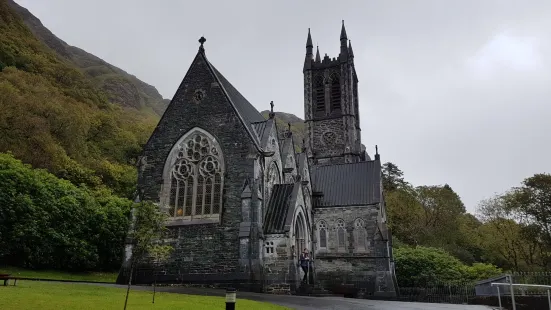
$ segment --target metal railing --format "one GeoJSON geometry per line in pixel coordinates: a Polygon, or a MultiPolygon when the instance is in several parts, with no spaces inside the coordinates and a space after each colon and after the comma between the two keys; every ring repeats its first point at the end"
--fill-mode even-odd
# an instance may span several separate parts
{"type": "Polygon", "coordinates": [[[550,289],[551,291],[551,286],[547,285],[527,284],[516,284],[509,282],[511,283],[497,283],[493,282],[495,283],[491,283],[491,286],[496,286],[497,288],[498,297],[499,303],[499,309],[502,309],[501,297],[499,287],[502,286],[509,286],[510,289],[511,299],[513,310],[516,310],[516,305],[514,293],[514,287],[524,287],[543,288],[547,288],[547,293],[549,309],[551,310],[551,296],[550,289]]]}

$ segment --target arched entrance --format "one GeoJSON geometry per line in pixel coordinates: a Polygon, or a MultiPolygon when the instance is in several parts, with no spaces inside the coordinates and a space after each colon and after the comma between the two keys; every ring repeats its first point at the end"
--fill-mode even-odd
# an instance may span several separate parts
{"type": "Polygon", "coordinates": [[[297,256],[301,254],[307,246],[308,232],[306,226],[306,222],[302,212],[299,212],[295,220],[294,234],[295,240],[295,248],[297,252],[297,256]]]}

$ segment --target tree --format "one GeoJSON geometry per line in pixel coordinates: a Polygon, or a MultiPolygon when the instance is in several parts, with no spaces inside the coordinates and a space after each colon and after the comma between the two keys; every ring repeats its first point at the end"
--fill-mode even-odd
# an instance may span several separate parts
{"type": "Polygon", "coordinates": [[[551,174],[537,174],[524,180],[521,187],[514,188],[507,196],[507,206],[515,216],[516,220],[523,224],[525,228],[523,231],[526,237],[539,241],[541,250],[540,254],[544,255],[543,260],[543,266],[551,266],[551,174]]]}
{"type": "Polygon", "coordinates": [[[490,260],[503,267],[514,270],[538,269],[538,267],[545,267],[548,259],[546,247],[539,237],[541,233],[540,226],[528,223],[522,221],[523,217],[518,214],[518,211],[510,201],[517,200],[516,193],[511,191],[504,194],[496,195],[495,197],[482,201],[478,208],[478,213],[484,224],[480,227],[481,244],[486,250],[485,256],[487,260],[490,260]]]}
{"type": "Polygon", "coordinates": [[[126,296],[124,309],[126,309],[134,268],[137,264],[142,263],[149,259],[150,260],[160,259],[163,260],[167,257],[172,249],[170,245],[163,244],[163,240],[164,234],[167,230],[165,224],[167,217],[167,213],[162,211],[154,204],[150,202],[145,201],[135,204],[132,212],[133,216],[133,224],[129,236],[132,240],[132,252],[130,260],[130,273],[126,296]]]}
{"type": "Polygon", "coordinates": [[[390,162],[386,162],[388,163],[383,164],[382,179],[384,191],[389,192],[397,189],[402,188],[408,185],[405,181],[403,177],[403,173],[398,167],[398,166],[390,162]]]}
{"type": "Polygon", "coordinates": [[[128,216],[131,206],[131,201],[115,196],[108,190],[92,190],[85,187],[78,187],[65,180],[60,179],[44,170],[35,169],[14,158],[11,154],[0,154],[0,264],[28,268],[81,271],[96,270],[115,270],[121,262],[125,236],[128,230],[128,216]]]}
{"type": "Polygon", "coordinates": [[[452,190],[448,184],[441,186],[420,186],[416,188],[417,198],[423,210],[423,222],[420,228],[424,233],[424,241],[426,245],[451,248],[455,246],[458,237],[457,232],[459,229],[459,223],[458,218],[465,213],[465,208],[459,196],[452,190]]]}
{"type": "Polygon", "coordinates": [[[423,240],[424,233],[421,229],[423,221],[423,209],[416,197],[416,194],[414,190],[409,190],[405,188],[397,189],[385,193],[385,201],[388,217],[388,224],[392,231],[393,236],[402,242],[411,245],[421,245],[423,240]]]}

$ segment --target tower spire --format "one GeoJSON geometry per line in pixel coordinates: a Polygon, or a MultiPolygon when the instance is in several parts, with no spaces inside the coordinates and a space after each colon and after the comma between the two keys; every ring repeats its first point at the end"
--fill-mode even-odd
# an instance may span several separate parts
{"type": "Polygon", "coordinates": [[[310,30],[310,28],[308,28],[308,35],[306,45],[306,53],[304,65],[303,70],[304,73],[307,70],[311,69],[312,65],[313,55],[313,47],[311,35],[310,30]]]}
{"type": "Polygon", "coordinates": [[[319,46],[317,46],[317,49],[315,61],[317,62],[321,62],[321,60],[319,50],[319,46]]]}
{"type": "Polygon", "coordinates": [[[349,45],[348,49],[349,53],[349,55],[352,59],[354,57],[353,48],[352,50],[351,40],[349,40],[349,45]]]}
{"type": "Polygon", "coordinates": [[[344,23],[343,19],[342,24],[340,39],[341,44],[340,45],[340,53],[339,58],[342,62],[346,62],[349,56],[348,41],[344,23]]]}
{"type": "Polygon", "coordinates": [[[312,51],[313,47],[311,35],[310,30],[310,28],[308,28],[308,34],[306,46],[306,53],[307,55],[311,55],[313,54],[312,51]]]}
{"type": "Polygon", "coordinates": [[[341,41],[344,40],[346,41],[347,40],[347,36],[344,23],[344,20],[342,20],[342,25],[340,37],[341,41]]]}

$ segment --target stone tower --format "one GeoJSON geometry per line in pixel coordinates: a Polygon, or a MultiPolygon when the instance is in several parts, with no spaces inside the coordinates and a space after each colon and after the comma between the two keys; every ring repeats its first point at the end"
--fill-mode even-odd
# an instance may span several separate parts
{"type": "Polygon", "coordinates": [[[304,92],[305,120],[307,131],[308,158],[311,164],[331,164],[360,162],[364,157],[361,142],[358,100],[358,81],[354,64],[354,56],[351,43],[348,39],[343,21],[340,37],[340,52],[337,58],[330,58],[327,54],[321,59],[318,46],[314,59],[311,34],[309,29],[306,46],[306,53],[303,71],[304,77],[304,92]]]}

